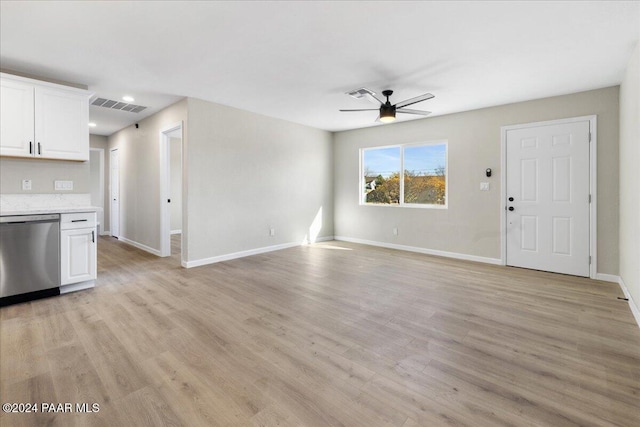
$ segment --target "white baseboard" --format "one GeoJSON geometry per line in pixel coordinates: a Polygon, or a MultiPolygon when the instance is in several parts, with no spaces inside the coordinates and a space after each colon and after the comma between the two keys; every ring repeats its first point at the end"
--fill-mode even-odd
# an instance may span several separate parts
{"type": "Polygon", "coordinates": [[[381,242],[367,240],[342,236],[335,236],[335,240],[344,241],[355,243],[381,247],[425,254],[429,255],[433,255],[464,260],[486,263],[496,265],[502,265],[502,261],[500,259],[484,257],[472,255],[450,252],[417,247],[381,242]]]}
{"type": "Polygon", "coordinates": [[[105,236],[111,236],[111,232],[108,230],[104,230],[106,231],[102,231],[100,234],[100,235],[105,236]]]}
{"type": "Polygon", "coordinates": [[[150,253],[157,256],[160,256],[160,251],[158,250],[137,242],[131,240],[121,236],[119,236],[118,239],[120,241],[135,247],[142,250],[150,253]]]}
{"type": "MultiPolygon", "coordinates": [[[[242,251],[228,254],[212,257],[189,261],[182,261],[182,266],[186,268],[191,268],[235,259],[255,255],[294,247],[306,245],[309,243],[307,242],[293,242],[242,251]]],[[[320,237],[315,240],[315,243],[334,240],[334,236],[328,236],[324,237],[320,237]]]]}
{"type": "Polygon", "coordinates": [[[63,294],[91,288],[95,287],[95,280],[88,280],[90,281],[85,281],[83,282],[66,285],[62,285],[60,288],[60,293],[63,294]]]}
{"type": "Polygon", "coordinates": [[[171,235],[178,234],[182,234],[182,230],[171,230],[170,233],[171,235]]]}
{"type": "Polygon", "coordinates": [[[597,273],[595,279],[608,282],[617,283],[620,287],[624,295],[628,300],[629,305],[632,313],[639,327],[640,327],[640,309],[633,299],[626,286],[623,280],[620,276],[614,275],[609,274],[597,273]]]}
{"type": "Polygon", "coordinates": [[[607,274],[601,273],[596,273],[595,280],[599,280],[609,282],[615,283],[619,283],[620,279],[620,277],[616,275],[607,274]]]}
{"type": "Polygon", "coordinates": [[[630,308],[638,326],[640,327],[640,309],[633,299],[626,286],[622,278],[619,277],[618,283],[628,301],[630,308]]]}

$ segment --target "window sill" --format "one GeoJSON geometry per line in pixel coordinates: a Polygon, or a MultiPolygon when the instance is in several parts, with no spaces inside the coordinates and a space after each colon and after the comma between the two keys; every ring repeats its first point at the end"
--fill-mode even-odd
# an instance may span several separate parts
{"type": "Polygon", "coordinates": [[[448,210],[448,204],[442,205],[431,205],[409,204],[384,204],[364,203],[360,202],[359,204],[360,206],[373,207],[396,208],[424,209],[448,210]]]}

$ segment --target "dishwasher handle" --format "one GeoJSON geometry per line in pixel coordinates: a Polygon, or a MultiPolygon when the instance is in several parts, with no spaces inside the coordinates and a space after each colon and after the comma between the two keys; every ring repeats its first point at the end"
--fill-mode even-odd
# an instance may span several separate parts
{"type": "Polygon", "coordinates": [[[60,214],[43,214],[41,215],[22,215],[4,216],[0,216],[0,224],[15,224],[46,221],[47,222],[60,222],[60,214]]]}

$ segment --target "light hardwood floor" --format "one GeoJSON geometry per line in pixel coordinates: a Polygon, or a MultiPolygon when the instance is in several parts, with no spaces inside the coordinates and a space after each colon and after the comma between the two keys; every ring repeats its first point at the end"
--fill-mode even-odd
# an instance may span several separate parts
{"type": "Polygon", "coordinates": [[[179,267],[179,254],[163,260],[107,237],[99,240],[99,280],[96,289],[0,309],[1,402],[83,402],[100,404],[99,413],[1,414],[0,425],[209,426],[247,425],[278,426],[428,426],[451,425],[484,426],[638,426],[640,418],[640,332],[617,285],[561,275],[479,264],[339,242],[300,247],[187,270],[179,267]]]}

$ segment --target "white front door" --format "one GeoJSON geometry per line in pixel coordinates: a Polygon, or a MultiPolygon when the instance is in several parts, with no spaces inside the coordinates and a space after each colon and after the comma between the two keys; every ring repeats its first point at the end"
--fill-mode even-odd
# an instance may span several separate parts
{"type": "Polygon", "coordinates": [[[118,149],[111,150],[110,159],[110,207],[111,205],[110,214],[110,221],[111,235],[117,238],[120,234],[119,230],[120,226],[120,211],[119,204],[120,200],[119,191],[119,160],[118,149]]]}
{"type": "Polygon", "coordinates": [[[590,174],[589,143],[590,122],[586,120],[577,122],[511,129],[506,131],[506,195],[507,199],[506,226],[507,241],[506,250],[506,265],[588,277],[590,260],[590,174]]]}

